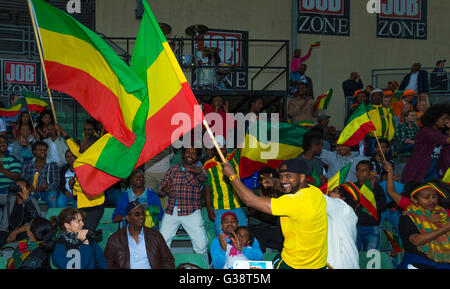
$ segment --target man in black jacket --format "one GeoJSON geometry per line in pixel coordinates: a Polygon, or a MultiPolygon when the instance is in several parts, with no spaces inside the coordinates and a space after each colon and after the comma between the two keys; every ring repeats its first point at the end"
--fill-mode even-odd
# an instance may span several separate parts
{"type": "MultiPolygon", "coordinates": [[[[418,94],[425,93],[429,93],[429,87],[428,74],[425,70],[421,70],[422,65],[420,63],[416,63],[412,65],[411,72],[404,77],[400,85],[399,90],[403,91],[404,90],[415,90],[418,94]]],[[[417,99],[413,100],[413,104],[417,103],[417,99]]]]}
{"type": "Polygon", "coordinates": [[[345,110],[347,115],[348,112],[350,107],[354,102],[355,97],[354,95],[355,91],[359,90],[363,88],[363,83],[358,72],[352,72],[350,76],[347,80],[342,83],[342,87],[344,92],[344,96],[346,101],[346,105],[345,110]]]}
{"type": "Polygon", "coordinates": [[[162,235],[154,229],[145,227],[145,211],[147,208],[146,204],[141,204],[136,200],[128,204],[126,208],[126,218],[128,225],[114,233],[109,238],[104,251],[105,257],[108,263],[108,269],[175,269],[175,260],[162,235]]]}
{"type": "Polygon", "coordinates": [[[446,60],[440,60],[436,63],[436,67],[433,71],[430,76],[430,86],[431,90],[440,91],[447,91],[449,86],[449,81],[447,73],[443,68],[444,68],[446,60]]]}

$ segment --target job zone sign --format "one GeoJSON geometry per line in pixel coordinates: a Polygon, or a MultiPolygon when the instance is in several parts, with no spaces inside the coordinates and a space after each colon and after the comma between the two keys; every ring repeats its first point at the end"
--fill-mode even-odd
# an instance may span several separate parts
{"type": "Polygon", "coordinates": [[[427,0],[380,0],[379,12],[377,15],[377,37],[384,38],[420,39],[423,40],[427,40],[427,0]]]}
{"type": "Polygon", "coordinates": [[[5,61],[3,63],[3,75],[3,79],[4,83],[25,84],[34,85],[38,82],[36,80],[37,78],[36,63],[27,62],[5,61]]]}
{"type": "Polygon", "coordinates": [[[298,33],[331,35],[346,36],[350,35],[350,0],[298,0],[298,5],[299,9],[298,14],[298,20],[297,27],[298,33]]]}

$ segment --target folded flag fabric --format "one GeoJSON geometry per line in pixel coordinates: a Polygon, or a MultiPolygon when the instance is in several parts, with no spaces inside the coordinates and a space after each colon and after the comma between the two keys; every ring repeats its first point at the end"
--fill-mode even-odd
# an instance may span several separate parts
{"type": "Polygon", "coordinates": [[[239,174],[241,178],[246,178],[252,175],[263,167],[267,167],[278,168],[281,163],[285,160],[295,158],[303,152],[302,144],[304,134],[309,131],[309,128],[286,122],[275,122],[255,121],[250,126],[248,131],[245,136],[245,140],[241,152],[239,164],[239,174]]]}
{"type": "Polygon", "coordinates": [[[314,41],[316,42],[311,42],[311,47],[318,47],[322,44],[321,43],[320,41],[314,41]]]}
{"type": "Polygon", "coordinates": [[[312,129],[310,128],[314,127],[314,122],[313,122],[309,120],[303,120],[305,121],[301,121],[294,123],[300,126],[307,127],[305,128],[312,129]]]}
{"type": "Polygon", "coordinates": [[[19,102],[9,108],[0,108],[0,117],[11,117],[15,116],[20,113],[20,112],[22,108],[22,103],[20,100],[19,102]]]}
{"type": "Polygon", "coordinates": [[[58,91],[66,93],[78,101],[90,115],[103,124],[108,132],[128,147],[134,143],[136,136],[133,130],[133,121],[145,97],[145,83],[140,79],[99,35],[84,26],[72,17],[42,0],[28,0],[30,9],[36,24],[38,37],[42,45],[44,61],[43,65],[47,75],[49,88],[58,91]]]}
{"type": "Polygon", "coordinates": [[[333,89],[329,89],[326,93],[319,96],[316,101],[316,109],[319,109],[326,110],[330,101],[331,97],[333,93],[333,89]]]}
{"type": "Polygon", "coordinates": [[[385,229],[383,229],[383,230],[387,237],[392,247],[395,254],[396,255],[399,253],[404,251],[403,247],[401,245],[398,239],[398,236],[393,236],[395,235],[391,232],[385,229]]]}
{"type": "Polygon", "coordinates": [[[356,111],[351,115],[346,125],[342,131],[338,139],[337,144],[341,145],[350,146],[354,146],[358,144],[368,133],[376,129],[374,125],[368,116],[367,111],[366,105],[363,103],[358,106],[356,111]]]}
{"type": "Polygon", "coordinates": [[[127,178],[133,169],[140,166],[166,148],[203,121],[203,114],[181,69],[161,30],[146,1],[142,1],[145,9],[136,40],[130,67],[146,85],[148,91],[133,121],[133,131],[136,135],[136,140],[129,149],[125,147],[108,133],[101,138],[75,161],[74,165],[75,171],[82,187],[90,195],[94,195],[111,186],[122,178],[127,178]]]}
{"type": "Polygon", "coordinates": [[[42,112],[48,105],[48,103],[38,96],[32,93],[26,91],[22,91],[22,94],[24,97],[27,105],[28,111],[32,112],[33,111],[42,112]]]}
{"type": "Polygon", "coordinates": [[[350,162],[347,164],[342,168],[332,177],[325,183],[320,187],[320,190],[325,194],[326,194],[331,191],[338,186],[344,183],[349,171],[352,164],[352,162],[350,162]]]}
{"type": "Polygon", "coordinates": [[[364,185],[359,188],[359,190],[355,183],[348,182],[348,183],[351,187],[355,191],[357,192],[360,198],[360,204],[363,206],[362,211],[364,211],[372,216],[378,221],[378,217],[376,203],[375,198],[372,187],[369,181],[370,180],[367,180],[364,185]]]}

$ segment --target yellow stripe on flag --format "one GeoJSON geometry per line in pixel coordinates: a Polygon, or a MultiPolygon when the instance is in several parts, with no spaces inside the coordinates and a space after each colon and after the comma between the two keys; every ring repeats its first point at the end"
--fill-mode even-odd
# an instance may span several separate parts
{"type": "Polygon", "coordinates": [[[371,203],[374,208],[376,208],[376,203],[374,194],[372,190],[370,190],[365,184],[361,187],[360,191],[363,196],[371,203]]]}
{"type": "Polygon", "coordinates": [[[132,131],[132,126],[134,118],[142,102],[131,94],[128,93],[120,83],[116,75],[107,62],[100,53],[88,43],[74,36],[59,33],[40,28],[40,32],[42,39],[45,60],[59,63],[85,72],[109,89],[118,99],[126,127],[132,131]],[[61,53],[61,47],[64,47],[64,53],[61,53]]]}
{"type": "Polygon", "coordinates": [[[108,133],[103,136],[99,139],[87,150],[79,156],[73,164],[74,168],[84,165],[88,164],[94,167],[96,166],[98,160],[100,155],[108,142],[112,137],[113,136],[108,133]]]}
{"type": "Polygon", "coordinates": [[[242,148],[241,156],[244,156],[251,160],[267,164],[269,159],[284,160],[296,157],[303,152],[303,148],[286,144],[274,142],[269,142],[265,144],[258,141],[256,137],[247,133],[244,148],[242,148]],[[274,153],[273,157],[266,157],[264,154],[268,155],[274,153]]]}
{"type": "Polygon", "coordinates": [[[150,107],[147,119],[151,118],[154,115],[172,99],[181,89],[181,85],[179,81],[180,75],[174,70],[168,53],[163,50],[147,71],[147,78],[150,101],[150,107]]]}

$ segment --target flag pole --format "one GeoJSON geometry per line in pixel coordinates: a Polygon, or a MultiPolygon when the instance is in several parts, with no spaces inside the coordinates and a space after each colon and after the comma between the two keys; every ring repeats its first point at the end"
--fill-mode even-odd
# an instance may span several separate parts
{"type": "Polygon", "coordinates": [[[204,125],[207,131],[213,142],[215,147],[219,154],[222,161],[222,162],[227,163],[227,161],[224,156],[210,128],[205,118],[203,121],[203,125],[204,125]]]}
{"type": "Polygon", "coordinates": [[[377,136],[375,135],[376,140],[380,150],[381,151],[384,162],[387,162],[383,152],[377,136]]]}
{"type": "Polygon", "coordinates": [[[34,16],[34,11],[31,7],[31,3],[29,2],[32,0],[27,1],[34,32],[37,46],[40,58],[42,68],[44,77],[45,80],[50,102],[53,115],[54,116],[55,124],[58,124],[57,121],[56,115],[51,92],[48,86],[48,80],[47,76],[44,62],[42,49],[40,41],[40,37],[37,30],[36,24],[36,20],[34,16]]]}

